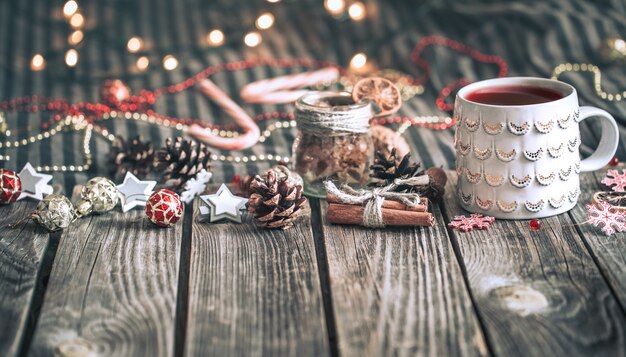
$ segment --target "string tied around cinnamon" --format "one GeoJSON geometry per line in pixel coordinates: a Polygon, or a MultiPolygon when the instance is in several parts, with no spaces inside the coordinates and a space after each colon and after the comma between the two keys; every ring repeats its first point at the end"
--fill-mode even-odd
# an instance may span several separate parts
{"type": "Polygon", "coordinates": [[[415,185],[428,183],[428,177],[414,177],[406,179],[396,179],[390,185],[370,190],[357,190],[345,184],[340,189],[331,181],[325,181],[324,183],[327,193],[336,196],[341,203],[355,205],[364,205],[363,220],[362,224],[367,227],[374,228],[380,228],[385,226],[383,219],[382,207],[385,200],[391,200],[400,202],[411,208],[415,208],[421,204],[421,198],[419,194],[415,193],[406,193],[392,192],[397,186],[410,184],[415,185]]]}

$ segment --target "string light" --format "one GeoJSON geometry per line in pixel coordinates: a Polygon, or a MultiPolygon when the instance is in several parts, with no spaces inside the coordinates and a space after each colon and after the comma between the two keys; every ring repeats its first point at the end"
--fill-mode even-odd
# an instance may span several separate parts
{"type": "Polygon", "coordinates": [[[257,18],[256,23],[256,27],[261,30],[269,29],[274,23],[275,18],[274,17],[271,13],[264,13],[257,18]]]}
{"type": "Polygon", "coordinates": [[[44,57],[40,54],[39,53],[34,55],[31,61],[31,69],[35,71],[39,71],[45,68],[46,63],[44,57]]]}
{"type": "Polygon", "coordinates": [[[352,58],[350,62],[350,67],[354,70],[358,70],[364,68],[367,63],[367,56],[363,53],[356,53],[352,58]]]}
{"type": "Polygon", "coordinates": [[[276,3],[280,2],[280,0],[266,0],[270,3],[276,3]]]}
{"type": "Polygon", "coordinates": [[[78,9],[78,5],[75,0],[71,0],[66,2],[63,8],[63,13],[66,18],[68,18],[74,14],[75,14],[78,9]]]}
{"type": "Polygon", "coordinates": [[[77,30],[73,32],[69,35],[68,42],[70,45],[76,45],[82,42],[84,35],[82,31],[78,30],[77,30]]]}
{"type": "Polygon", "coordinates": [[[257,32],[250,32],[246,34],[244,38],[244,42],[247,46],[251,47],[255,47],[259,45],[261,43],[262,39],[261,35],[257,32]]]}
{"type": "Polygon", "coordinates": [[[356,2],[352,4],[351,4],[348,9],[348,13],[351,19],[357,21],[359,21],[365,18],[366,13],[364,4],[361,2],[356,2]]]}
{"type": "Polygon", "coordinates": [[[74,28],[81,28],[84,24],[84,19],[83,15],[79,13],[76,13],[72,15],[70,19],[70,25],[74,28]]]}
{"type": "Polygon", "coordinates": [[[142,56],[138,58],[136,62],[136,66],[139,71],[145,71],[148,67],[150,62],[147,56],[142,56]]]}
{"type": "Polygon", "coordinates": [[[178,66],[178,61],[174,56],[170,55],[166,55],[163,59],[163,66],[166,70],[170,71],[176,69],[178,66]]]}
{"type": "Polygon", "coordinates": [[[65,61],[68,66],[70,67],[74,67],[77,65],[78,61],[78,52],[74,49],[69,49],[66,53],[65,57],[65,61]]]}
{"type": "Polygon", "coordinates": [[[142,50],[144,45],[144,42],[141,37],[135,36],[129,39],[127,43],[127,48],[129,52],[134,53],[138,52],[142,50]]]}
{"type": "Polygon", "coordinates": [[[343,0],[325,0],[324,5],[327,11],[333,15],[337,15],[343,12],[345,8],[345,1],[343,0]]]}
{"type": "Polygon", "coordinates": [[[207,42],[212,46],[220,46],[224,41],[224,34],[221,30],[217,29],[213,29],[207,36],[207,42]]]}

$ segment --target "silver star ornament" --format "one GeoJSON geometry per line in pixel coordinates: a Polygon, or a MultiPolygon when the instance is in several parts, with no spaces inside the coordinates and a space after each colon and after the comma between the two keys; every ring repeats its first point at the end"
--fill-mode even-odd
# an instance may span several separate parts
{"type": "Polygon", "coordinates": [[[53,176],[51,175],[38,173],[29,162],[27,163],[18,175],[22,184],[22,192],[18,198],[20,200],[29,197],[39,200],[43,200],[43,195],[48,195],[53,193],[53,187],[47,183],[52,180],[53,176]]]}
{"type": "Polygon", "coordinates": [[[130,172],[127,172],[122,184],[116,186],[118,190],[123,212],[127,212],[136,207],[141,206],[145,206],[148,199],[155,187],[157,183],[156,181],[143,181],[138,179],[135,175],[130,172]]]}
{"type": "Polygon", "coordinates": [[[246,198],[234,196],[224,183],[223,183],[215,194],[199,196],[200,198],[207,206],[200,206],[200,220],[202,221],[215,222],[226,219],[240,224],[242,220],[242,210],[245,210],[245,206],[248,200],[246,198]]]}

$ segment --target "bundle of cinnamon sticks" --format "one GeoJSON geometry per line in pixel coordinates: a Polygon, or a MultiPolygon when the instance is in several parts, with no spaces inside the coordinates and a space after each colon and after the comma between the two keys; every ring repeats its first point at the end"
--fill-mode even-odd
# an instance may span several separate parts
{"type": "MultiPolygon", "coordinates": [[[[406,206],[400,202],[385,199],[383,203],[382,208],[382,217],[384,225],[399,226],[433,226],[435,222],[433,215],[428,212],[428,200],[424,198],[419,206],[413,207],[406,206]]],[[[342,203],[335,195],[329,194],[327,196],[328,205],[327,218],[330,223],[338,224],[359,225],[363,224],[364,205],[355,205],[342,203]]]]}

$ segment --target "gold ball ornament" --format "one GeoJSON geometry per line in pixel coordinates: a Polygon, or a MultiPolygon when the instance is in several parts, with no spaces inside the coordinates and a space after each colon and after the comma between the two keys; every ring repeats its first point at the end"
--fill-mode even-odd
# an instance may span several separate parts
{"type": "Polygon", "coordinates": [[[76,216],[74,208],[72,204],[68,198],[64,196],[55,194],[50,194],[40,201],[32,215],[31,218],[51,232],[66,228],[75,220],[76,216]]]}
{"type": "Polygon", "coordinates": [[[86,185],[83,188],[81,194],[81,199],[76,206],[79,216],[85,216],[93,212],[96,213],[103,213],[111,210],[117,205],[119,197],[117,188],[111,180],[103,177],[95,177],[88,181],[86,185]]]}

